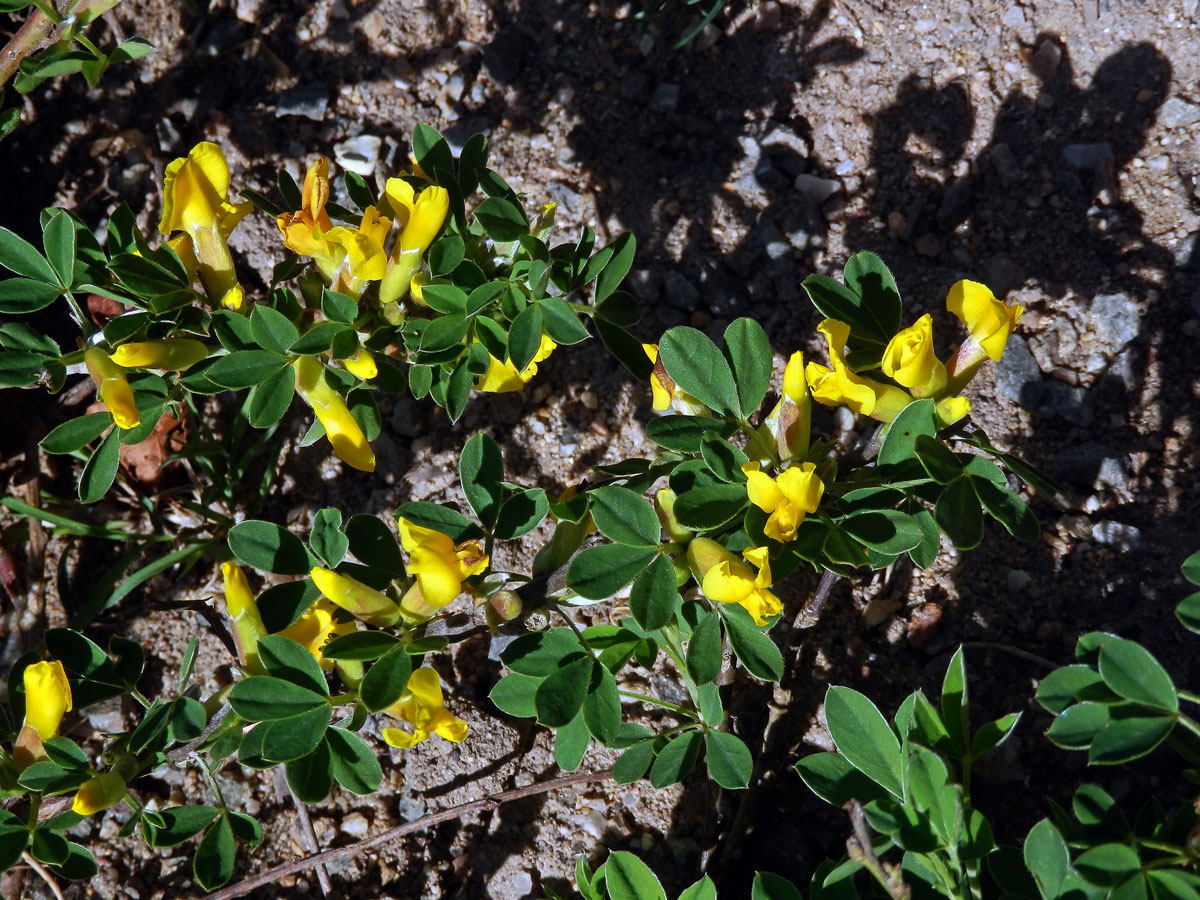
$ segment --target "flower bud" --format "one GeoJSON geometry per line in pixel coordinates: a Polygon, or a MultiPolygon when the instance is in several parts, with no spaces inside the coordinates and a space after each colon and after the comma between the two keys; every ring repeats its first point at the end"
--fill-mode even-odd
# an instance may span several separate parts
{"type": "Polygon", "coordinates": [[[677,497],[674,491],[664,487],[656,493],[654,500],[654,506],[656,513],[663,528],[673,542],[684,544],[688,543],[694,536],[694,532],[679,524],[674,513],[674,507],[677,497]]]}
{"type": "Polygon", "coordinates": [[[395,624],[400,616],[400,606],[384,594],[348,576],[323,568],[312,568],[310,574],[317,587],[328,600],[370,625],[385,627],[395,624]]]}
{"type": "Polygon", "coordinates": [[[116,364],[125,368],[149,368],[178,371],[186,370],[208,356],[208,349],[201,341],[190,339],[167,339],[132,342],[118,346],[110,357],[116,364]]]}
{"type": "Polygon", "coordinates": [[[522,601],[518,594],[511,590],[501,590],[489,597],[485,609],[485,616],[490,629],[494,632],[498,626],[514,620],[522,613],[522,601]]]}
{"type": "Polygon", "coordinates": [[[43,742],[57,735],[64,713],[72,709],[72,693],[62,663],[56,659],[30,664],[23,672],[23,682],[25,697],[25,718],[14,748],[14,761],[19,769],[23,769],[37,760],[45,757],[43,742]]]}
{"type": "Polygon", "coordinates": [[[125,797],[126,783],[119,773],[112,770],[92,777],[79,788],[72,803],[71,811],[85,817],[107,809],[117,804],[125,797]]]}
{"type": "Polygon", "coordinates": [[[122,368],[112,361],[105,351],[97,347],[91,347],[84,353],[84,361],[99,390],[101,399],[108,409],[118,427],[124,429],[131,429],[140,425],[140,412],[137,407],[134,395],[122,368]]]}
{"type": "Polygon", "coordinates": [[[352,467],[361,471],[373,472],[375,467],[375,456],[360,427],[341,396],[326,381],[323,364],[313,356],[299,356],[293,364],[296,375],[296,391],[312,408],[317,418],[325,429],[327,437],[338,457],[352,467]]]}

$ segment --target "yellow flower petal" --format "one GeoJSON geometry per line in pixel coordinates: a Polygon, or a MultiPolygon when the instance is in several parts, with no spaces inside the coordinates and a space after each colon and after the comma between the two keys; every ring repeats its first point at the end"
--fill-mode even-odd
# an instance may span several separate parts
{"type": "Polygon", "coordinates": [[[521,390],[538,372],[538,363],[543,361],[556,349],[557,344],[543,332],[538,349],[529,364],[519,373],[511,360],[501,361],[489,356],[489,369],[476,381],[475,388],[487,393],[501,393],[521,390]]]}
{"type": "Polygon", "coordinates": [[[149,340],[124,344],[116,348],[110,357],[116,364],[125,368],[152,368],[177,371],[184,371],[208,356],[208,348],[199,340],[174,338],[176,339],[149,340]]]}
{"type": "Polygon", "coordinates": [[[320,567],[315,567],[310,572],[310,576],[322,595],[336,605],[369,624],[387,626],[394,624],[399,617],[399,606],[388,596],[348,576],[320,567]]]}
{"type": "Polygon", "coordinates": [[[293,364],[296,375],[296,391],[311,407],[324,428],[328,439],[338,457],[352,467],[367,472],[373,472],[375,467],[375,456],[360,427],[341,396],[326,383],[323,364],[313,356],[299,356],[293,364]]]}
{"type": "Polygon", "coordinates": [[[901,331],[893,337],[885,349],[881,363],[883,373],[911,391],[915,397],[931,396],[945,387],[947,379],[945,366],[936,356],[933,343],[931,314],[925,314],[913,325],[901,331]]]}
{"type": "Polygon", "coordinates": [[[947,307],[966,327],[973,342],[980,346],[993,361],[999,361],[1009,337],[1021,317],[1024,308],[1019,305],[1009,306],[995,297],[987,286],[974,281],[962,280],[952,286],[947,296],[947,307]]]}
{"type": "Polygon", "coordinates": [[[802,351],[796,351],[791,356],[785,368],[783,379],[783,394],[799,404],[808,390],[804,373],[804,359],[802,351]]]}
{"type": "Polygon", "coordinates": [[[57,660],[35,662],[24,669],[23,680],[26,706],[24,724],[33,729],[42,742],[57,735],[64,713],[72,709],[71,689],[61,662],[57,660]]]}
{"type": "Polygon", "coordinates": [[[100,348],[92,347],[85,352],[84,361],[99,390],[101,400],[109,410],[117,426],[123,429],[130,429],[140,425],[140,412],[137,407],[134,395],[122,368],[112,361],[108,354],[100,348]]]}
{"type": "Polygon", "coordinates": [[[124,798],[126,791],[126,781],[116,772],[110,771],[93,777],[79,788],[72,803],[71,810],[79,815],[88,816],[107,809],[117,804],[124,798]]]}
{"type": "Polygon", "coordinates": [[[403,227],[394,256],[400,253],[415,252],[422,255],[437,236],[443,226],[449,205],[449,195],[447,190],[438,186],[431,186],[424,189],[417,198],[412,207],[410,217],[403,227]]]}

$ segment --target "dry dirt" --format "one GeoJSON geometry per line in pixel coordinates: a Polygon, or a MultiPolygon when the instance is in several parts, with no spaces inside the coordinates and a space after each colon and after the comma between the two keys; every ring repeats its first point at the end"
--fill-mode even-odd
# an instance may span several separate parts
{"type": "MultiPolygon", "coordinates": [[[[574,856],[607,847],[639,850],[676,893],[707,867],[730,899],[742,896],[756,867],[802,878],[828,853],[839,854],[846,822],[807,793],[790,767],[798,756],[827,745],[818,710],[827,683],[851,684],[890,710],[914,687],[934,687],[954,646],[966,641],[978,716],[1026,711],[1018,735],[989,767],[978,798],[1003,840],[1014,841],[1085,773],[1081,758],[1050,749],[1032,690],[1045,668],[1004,651],[1010,646],[1065,663],[1079,633],[1105,628],[1152,645],[1180,683],[1196,685],[1195,646],[1170,615],[1184,591],[1177,565],[1199,546],[1195,407],[1200,384],[1200,214],[1199,5],[1196,0],[800,1],[731,7],[697,49],[660,53],[687,20],[669,16],[646,38],[630,19],[637,4],[420,0],[216,0],[205,13],[168,0],[124,0],[108,27],[147,36],[160,52],[108,73],[97,91],[70,79],[34,94],[22,130],[0,146],[4,225],[31,235],[41,206],[64,205],[96,224],[121,200],[154,226],[163,165],[202,138],[223,143],[236,185],[268,191],[280,166],[299,176],[309,161],[358,136],[381,138],[377,177],[403,164],[412,127],[429,121],[458,145],[477,130],[490,136],[494,166],[535,204],[556,200],[564,239],[587,222],[605,239],[630,229],[640,241],[632,288],[645,303],[644,339],[684,322],[716,332],[739,314],[761,319],[781,359],[810,341],[817,318],[798,287],[808,272],[836,273],[849,253],[870,248],[892,265],[911,318],[927,310],[951,333],[942,298],[954,280],[975,277],[1027,309],[1003,363],[973,385],[973,416],[997,445],[1015,450],[1071,486],[1070,498],[1032,501],[1045,530],[1041,544],[1019,545],[995,528],[977,553],[945,553],[930,572],[898,571],[839,586],[819,623],[796,636],[797,661],[779,690],[737,686],[734,728],[757,745],[760,778],[744,796],[728,797],[698,775],[674,789],[585,785],[469,817],[332,869],[333,897],[521,897],[570,891],[574,856]],[[778,719],[761,741],[771,704],[778,719]]],[[[458,500],[453,463],[466,436],[485,428],[504,445],[513,478],[556,491],[583,478],[591,465],[652,452],[642,430],[652,413],[647,394],[593,342],[552,356],[528,392],[473,403],[460,423],[404,398],[387,405],[374,478],[326,459],[327,445],[295,449],[306,422],[289,421],[284,482],[264,515],[303,528],[321,506],[385,515],[405,499],[458,500]]],[[[500,668],[480,638],[439,664],[471,736],[458,748],[435,739],[408,753],[385,753],[385,792],[373,801],[338,792],[311,811],[321,847],[334,847],[431,811],[556,774],[546,733],[497,713],[485,697],[500,668]]],[[[197,897],[185,847],[160,853],[114,837],[122,816],[118,812],[79,830],[97,849],[101,874],[68,897],[197,897]]],[[[145,689],[172,682],[186,638],[205,627],[195,613],[161,608],[169,601],[203,601],[217,593],[210,572],[131,597],[95,622],[96,633],[130,632],[158,657],[145,689]]],[[[264,823],[267,844],[238,861],[236,879],[304,852],[291,802],[272,779],[229,765],[219,775],[228,799],[264,823]]],[[[280,250],[273,222],[259,216],[237,230],[233,246],[246,266],[265,274],[280,250]]],[[[1160,786],[1168,803],[1179,795],[1177,772],[1086,771],[1123,798],[1160,786]]],[[[73,412],[32,393],[6,393],[4,408],[42,433],[73,412]]],[[[146,800],[207,802],[205,785],[191,772],[139,782],[146,800]]],[[[317,881],[306,874],[254,897],[316,895],[317,881]]],[[[200,671],[216,674],[230,659],[217,641],[205,639],[200,671]]],[[[816,579],[800,573],[784,592],[790,610],[802,606],[816,579]]],[[[14,482],[26,439],[9,432],[3,442],[14,482]]],[[[834,416],[817,417],[829,434],[868,427],[834,416]]],[[[119,728],[119,708],[80,726],[119,728]]],[[[57,470],[56,491],[71,494],[70,472],[57,470]]],[[[583,766],[601,768],[611,758],[594,750],[583,766]]],[[[106,506],[93,515],[128,515],[128,507],[106,506]]],[[[50,896],[30,877],[26,897],[50,896]]]]}

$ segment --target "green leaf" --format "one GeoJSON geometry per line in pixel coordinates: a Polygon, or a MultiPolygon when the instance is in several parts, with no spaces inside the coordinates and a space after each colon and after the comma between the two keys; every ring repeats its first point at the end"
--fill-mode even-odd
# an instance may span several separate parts
{"type": "Polygon", "coordinates": [[[169,740],[179,743],[183,743],[194,739],[200,736],[207,722],[207,715],[202,703],[190,697],[179,697],[171,706],[169,722],[169,740]]]}
{"type": "Polygon", "coordinates": [[[42,439],[40,446],[49,453],[56,454],[73,453],[97,438],[114,423],[111,414],[106,411],[81,416],[60,424],[42,439]]]}
{"type": "Polygon", "coordinates": [[[845,263],[843,274],[846,285],[861,298],[863,310],[886,340],[900,330],[902,305],[897,286],[889,269],[877,255],[867,250],[854,255],[845,263]]]}
{"type": "Polygon", "coordinates": [[[591,736],[582,714],[578,714],[572,721],[556,730],[554,738],[554,751],[555,761],[562,771],[573,772],[580,766],[591,741],[591,736]]]}
{"type": "Polygon", "coordinates": [[[499,445],[489,435],[478,433],[470,438],[463,447],[460,460],[460,476],[463,490],[471,507],[484,525],[490,527],[497,519],[503,494],[504,465],[499,445]]]}
{"type": "Polygon", "coordinates": [[[0,810],[0,871],[6,871],[18,862],[29,841],[30,834],[21,820],[12,813],[5,810],[0,810]]]}
{"type": "Polygon", "coordinates": [[[154,828],[152,846],[160,848],[174,847],[193,837],[209,825],[220,811],[209,805],[169,807],[158,812],[166,824],[164,828],[154,828]]]}
{"type": "Polygon", "coordinates": [[[58,280],[56,273],[50,264],[34,246],[7,228],[0,226],[0,266],[8,269],[15,274],[49,284],[57,284],[58,280]]]}
{"type": "Polygon", "coordinates": [[[406,573],[403,557],[396,536],[385,522],[375,516],[360,514],[351,517],[346,524],[345,533],[349,543],[349,549],[364,565],[381,570],[394,577],[404,577],[406,573]]]}
{"type": "Polygon", "coordinates": [[[1124,706],[1112,709],[1112,719],[1094,736],[1089,749],[1089,764],[1108,765],[1125,763],[1149,754],[1170,735],[1176,723],[1172,716],[1145,714],[1128,715],[1124,706]]]}
{"type": "Polygon", "coordinates": [[[396,702],[404,692],[412,671],[412,659],[403,646],[397,646],[386,653],[375,662],[367,672],[361,683],[359,694],[361,702],[371,712],[381,711],[396,702]]]}
{"type": "MultiPolygon", "coordinates": [[[[255,304],[250,315],[251,332],[257,344],[264,349],[281,356],[287,354],[288,350],[300,337],[298,329],[285,315],[277,310],[262,304],[255,304]]],[[[222,383],[218,377],[216,383],[222,383]]]]}
{"type": "Polygon", "coordinates": [[[855,767],[897,798],[904,796],[901,784],[901,758],[899,741],[882,715],[870,700],[857,691],[841,686],[830,686],[825,697],[825,712],[830,733],[839,751],[855,767]]]}
{"type": "Polygon", "coordinates": [[[79,844],[71,842],[68,846],[68,857],[61,863],[51,867],[51,871],[63,877],[73,880],[87,881],[93,878],[98,870],[97,862],[93,854],[86,848],[79,844]]]}
{"type": "Polygon", "coordinates": [[[235,684],[229,695],[229,702],[237,714],[248,721],[270,721],[295,716],[324,707],[328,708],[328,699],[323,695],[279,678],[264,676],[252,676],[235,684]]]}
{"type": "Polygon", "coordinates": [[[261,429],[268,428],[280,421],[289,408],[295,393],[295,372],[289,365],[267,378],[252,389],[248,414],[250,423],[253,427],[261,429]]]}
{"type": "Polygon", "coordinates": [[[431,308],[446,315],[464,316],[470,312],[475,311],[469,308],[467,292],[453,285],[429,284],[422,291],[422,300],[431,308]]]}
{"type": "Polygon", "coordinates": [[[588,656],[582,655],[578,658],[568,661],[549,675],[537,688],[534,701],[539,722],[552,728],[560,728],[572,722],[581,710],[590,685],[595,660],[588,656]]]}
{"type": "Polygon", "coordinates": [[[758,628],[747,610],[737,604],[721,604],[719,610],[725,622],[727,635],[735,655],[751,675],[764,681],[779,681],[783,675],[784,663],[782,654],[775,642],[758,628]]]}
{"type": "Polygon", "coordinates": [[[819,797],[834,806],[841,806],[854,798],[864,805],[874,800],[885,800],[889,795],[876,782],[855,768],[841,755],[829,751],[805,756],[795,764],[795,768],[806,785],[819,797]]]}
{"type": "Polygon", "coordinates": [[[56,736],[43,741],[43,748],[52,762],[65,770],[88,770],[90,765],[88,757],[78,745],[68,738],[56,736]]]}
{"type": "Polygon", "coordinates": [[[346,327],[336,322],[321,322],[306,331],[289,349],[289,353],[301,355],[319,355],[330,349],[335,338],[346,332],[346,327]]]}
{"type": "Polygon", "coordinates": [[[770,385],[773,355],[770,342],[763,328],[756,320],[744,317],[734,320],[727,328],[723,337],[722,351],[731,368],[735,381],[741,418],[749,418],[760,406],[770,385]]]}
{"type": "Polygon", "coordinates": [[[80,476],[78,487],[79,498],[84,503],[94,503],[102,498],[114,481],[119,463],[120,442],[118,429],[114,428],[103,439],[89,458],[80,476]]]}
{"type": "Polygon", "coordinates": [[[1018,539],[1031,543],[1037,542],[1041,534],[1041,527],[1036,517],[1021,498],[1011,491],[986,480],[975,478],[971,478],[972,482],[984,507],[992,517],[1001,523],[1008,532],[1018,539]]]}
{"type": "Polygon", "coordinates": [[[688,643],[685,659],[685,664],[689,674],[698,685],[713,682],[721,670],[723,661],[720,616],[715,612],[707,612],[694,627],[688,643]]]}
{"type": "Polygon", "coordinates": [[[307,756],[320,745],[331,718],[332,710],[327,704],[319,708],[288,717],[273,720],[260,727],[265,729],[262,739],[261,757],[274,762],[284,762],[307,756]]]}
{"type": "Polygon", "coordinates": [[[219,386],[235,390],[252,387],[265,381],[288,364],[286,358],[266,350],[247,350],[234,352],[219,358],[204,370],[208,379],[219,386]]]}
{"type": "Polygon", "coordinates": [[[1181,565],[1181,569],[1182,573],[1187,580],[1193,584],[1200,585],[1200,550],[1191,554],[1181,565]]]}
{"type": "Polygon", "coordinates": [[[961,477],[944,488],[935,505],[934,517],[938,525],[958,550],[970,550],[978,546],[983,538],[983,519],[979,496],[976,492],[973,480],[967,477],[961,477]]]}
{"type": "Polygon", "coordinates": [[[908,403],[887,428],[877,460],[879,465],[899,464],[911,459],[916,455],[916,439],[922,435],[934,437],[937,429],[934,400],[922,399],[908,403]]]}
{"type": "Polygon", "coordinates": [[[503,677],[495,684],[490,692],[489,697],[495,706],[503,712],[514,717],[529,718],[536,716],[537,712],[534,700],[536,691],[542,679],[513,672],[503,677]]]}
{"type": "Polygon", "coordinates": [[[754,877],[751,894],[751,900],[803,900],[801,893],[790,881],[778,875],[768,872],[758,872],[754,877]]]}
{"type": "Polygon", "coordinates": [[[475,538],[482,537],[483,533],[478,526],[455,509],[427,502],[418,501],[403,504],[394,511],[397,519],[404,518],[416,525],[435,530],[447,535],[456,543],[475,538]]]}
{"type": "Polygon", "coordinates": [[[898,510],[882,509],[857,513],[846,517],[839,524],[842,529],[862,543],[867,548],[890,557],[917,548],[924,540],[924,532],[916,518],[898,510]]]}
{"type": "Polygon", "coordinates": [[[1048,738],[1058,746],[1068,749],[1086,749],[1098,733],[1109,723],[1111,718],[1109,709],[1106,705],[1090,702],[1083,702],[1070,707],[1057,717],[1046,732],[1048,738]]]}
{"type": "Polygon", "coordinates": [[[919,461],[931,478],[939,484],[948,484],[963,474],[963,465],[958,458],[946,445],[942,440],[933,435],[921,433],[916,435],[914,442],[914,450],[919,461]]]}
{"type": "Polygon", "coordinates": [[[319,803],[327,797],[332,787],[332,757],[327,740],[319,740],[315,748],[305,755],[287,761],[285,768],[287,782],[297,799],[306,803],[319,803]]]}
{"type": "Polygon", "coordinates": [[[322,656],[328,659],[353,660],[363,661],[376,659],[400,644],[399,639],[384,631],[358,631],[336,637],[322,648],[322,656]]]}
{"type": "Polygon", "coordinates": [[[412,153],[413,158],[421,169],[440,186],[448,188],[454,187],[453,183],[446,183],[441,179],[446,178],[452,179],[454,172],[453,154],[448,144],[437,130],[422,122],[414,129],[411,141],[412,153]]]}
{"type": "Polygon", "coordinates": [[[651,738],[632,745],[622,753],[613,766],[613,781],[618,784],[630,784],[642,778],[648,770],[655,757],[654,748],[654,742],[651,738]]]}
{"type": "Polygon", "coordinates": [[[512,540],[523,536],[534,530],[542,521],[549,510],[549,503],[545,491],[539,487],[513,493],[502,505],[493,531],[495,538],[502,540],[512,540]]]}
{"type": "Polygon", "coordinates": [[[706,335],[692,327],[680,326],[669,330],[663,335],[659,349],[659,358],[667,372],[679,387],[718,413],[737,415],[740,404],[732,370],[724,355],[706,335]]]}
{"type": "Polygon", "coordinates": [[[1200,900],[1200,885],[1186,880],[1183,874],[1175,871],[1161,869],[1149,871],[1146,875],[1154,900],[1200,900]]]}
{"type": "Polygon", "coordinates": [[[287,575],[307,575],[314,563],[302,541],[289,531],[275,524],[260,520],[247,520],[234,526],[229,532],[228,541],[231,550],[239,562],[258,570],[287,575]]]}
{"type": "Polygon", "coordinates": [[[743,741],[731,734],[713,729],[708,729],[704,735],[707,767],[710,777],[723,788],[734,790],[744,789],[748,786],[753,770],[753,759],[749,750],[743,741]]]}
{"type": "Polygon", "coordinates": [[[232,829],[227,818],[222,815],[207,831],[198,846],[193,863],[193,873],[197,881],[205,891],[215,890],[226,883],[232,875],[236,848],[232,829]]]}
{"type": "Polygon", "coordinates": [[[572,345],[587,339],[590,335],[575,313],[571,311],[562,299],[555,297],[545,297],[537,303],[542,312],[543,326],[550,338],[560,345],[572,345]]]}
{"type": "Polygon", "coordinates": [[[741,484],[746,483],[747,479],[741,467],[749,461],[745,453],[739,448],[711,432],[703,436],[700,445],[701,456],[706,465],[716,478],[723,482],[741,484]]]}
{"type": "Polygon", "coordinates": [[[537,678],[544,678],[559,669],[563,659],[571,655],[584,652],[577,636],[570,628],[556,627],[543,632],[538,632],[522,635],[505,648],[501,655],[501,661],[512,671],[537,678]]]}
{"type": "Polygon", "coordinates": [[[619,693],[612,672],[597,660],[593,667],[588,692],[583,705],[583,716],[588,732],[603,744],[610,745],[617,735],[621,722],[621,706],[619,693]]]}
{"type": "Polygon", "coordinates": [[[382,781],[382,769],[377,758],[364,741],[356,735],[342,728],[330,727],[325,734],[331,755],[331,774],[346,789],[359,796],[370,795],[378,790],[382,781]]]}
{"type": "Polygon", "coordinates": [[[653,507],[641,494],[624,487],[605,486],[590,493],[593,519],[599,531],[614,542],[637,547],[646,546],[657,546],[661,537],[661,526],[653,507]]]}
{"type": "Polygon", "coordinates": [[[958,755],[964,755],[969,747],[970,735],[968,683],[963,651],[961,645],[952,657],[944,677],[941,691],[940,704],[941,720],[947,731],[953,748],[958,755]]]}
{"type": "Polygon", "coordinates": [[[644,382],[650,379],[653,366],[640,342],[624,329],[601,318],[593,319],[598,336],[605,347],[635,378],[644,382]]]}
{"type": "Polygon", "coordinates": [[[1039,685],[1036,694],[1036,699],[1049,711],[1056,714],[1061,713],[1077,699],[1083,698],[1084,694],[1103,684],[1101,677],[1091,666],[1077,664],[1059,668],[1050,673],[1039,685]]]}
{"type": "Polygon", "coordinates": [[[262,842],[264,837],[262,826],[254,819],[248,815],[232,811],[227,811],[231,826],[237,838],[253,848],[257,848],[262,842]]]}
{"type": "Polygon", "coordinates": [[[627,232],[620,235],[611,245],[612,255],[598,276],[593,301],[594,305],[599,305],[615,291],[630,269],[636,253],[636,240],[632,233],[627,232]]]}
{"type": "Polygon", "coordinates": [[[327,567],[334,568],[342,561],[349,548],[349,540],[341,530],[342,514],[338,509],[326,508],[317,512],[309,538],[310,545],[327,567]]]}
{"type": "Polygon", "coordinates": [[[62,291],[56,286],[39,281],[25,278],[10,278],[0,282],[0,314],[19,315],[31,313],[44,308],[54,302],[62,291]]]}
{"type": "Polygon", "coordinates": [[[488,236],[498,243],[504,243],[515,241],[522,236],[529,233],[529,228],[523,213],[517,205],[498,197],[490,197],[482,202],[476,209],[474,215],[488,236]]]}
{"type": "Polygon", "coordinates": [[[156,52],[157,48],[141,37],[134,36],[120,43],[109,55],[109,63],[117,63],[131,61],[138,59],[156,52]]]}
{"type": "Polygon", "coordinates": [[[1190,631],[1200,634],[1200,592],[1196,592],[1184,599],[1176,608],[1176,615],[1181,624],[1190,631]]]}
{"type": "Polygon", "coordinates": [[[1089,849],[1074,860],[1074,867],[1084,879],[1090,883],[1105,887],[1115,886],[1140,870],[1141,864],[1136,850],[1124,844],[1108,843],[1089,849]]]}
{"type": "Polygon", "coordinates": [[[717,900],[715,883],[707,876],[705,876],[687,888],[679,895],[678,900],[717,900]]]}
{"type": "Polygon", "coordinates": [[[660,789],[679,782],[691,772],[694,767],[703,743],[702,733],[693,730],[677,735],[660,751],[651,768],[650,781],[652,786],[660,789]]]}
{"type": "Polygon", "coordinates": [[[76,230],[69,214],[63,210],[57,209],[52,211],[43,228],[43,242],[47,258],[57,277],[58,284],[64,288],[69,288],[74,284],[77,244],[76,230]]]}
{"type": "Polygon", "coordinates": [[[571,561],[567,571],[567,586],[583,598],[600,600],[610,597],[634,579],[657,554],[657,549],[646,547],[633,547],[620,544],[606,544],[584,550],[571,561]]]}
{"type": "Polygon", "coordinates": [[[328,685],[324,674],[319,664],[307,648],[288,638],[278,635],[268,635],[259,639],[258,646],[260,659],[269,675],[320,694],[328,694],[328,685]]]}
{"type": "Polygon", "coordinates": [[[973,735],[971,747],[971,758],[976,759],[1005,741],[1013,732],[1020,718],[1021,713],[1011,713],[997,720],[987,723],[973,735]]]}
{"type": "Polygon", "coordinates": [[[453,270],[463,259],[465,255],[465,244],[462,238],[457,235],[446,235],[433,243],[430,247],[427,256],[431,274],[435,277],[442,277],[450,274],[453,270]]]}
{"type": "Polygon", "coordinates": [[[650,564],[635,579],[630,593],[629,606],[634,619],[645,631],[653,631],[666,625],[671,619],[679,599],[674,569],[670,558],[663,554],[658,554],[650,564]]]}
{"type": "Polygon", "coordinates": [[[1099,673],[1108,687],[1125,699],[1172,713],[1178,712],[1178,698],[1171,678],[1151,653],[1138,643],[1120,638],[1114,638],[1101,645],[1099,653],[1099,673]]]}
{"type": "Polygon", "coordinates": [[[673,415],[652,419],[645,427],[645,436],[666,449],[689,453],[700,452],[702,438],[709,433],[726,438],[734,429],[734,424],[721,419],[678,415],[673,415]]]}
{"type": "Polygon", "coordinates": [[[746,486],[742,484],[712,484],[699,486],[678,495],[674,505],[674,512],[678,523],[687,528],[698,530],[714,529],[726,524],[741,515],[749,501],[746,486]]]}
{"type": "Polygon", "coordinates": [[[614,851],[603,866],[604,877],[610,900],[666,900],[666,894],[654,873],[637,857],[626,851],[614,851]]]}

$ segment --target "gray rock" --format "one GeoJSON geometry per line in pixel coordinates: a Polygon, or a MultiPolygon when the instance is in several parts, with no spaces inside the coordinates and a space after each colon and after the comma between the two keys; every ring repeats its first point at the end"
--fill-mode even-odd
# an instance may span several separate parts
{"type": "Polygon", "coordinates": [[[1090,426],[1094,420],[1094,400],[1089,391],[1081,387],[1075,387],[1059,381],[1051,381],[1044,385],[1047,402],[1052,412],[1073,424],[1083,427],[1090,426]]]}
{"type": "Polygon", "coordinates": [[[113,734],[121,732],[125,729],[125,721],[120,697],[115,697],[87,707],[84,714],[91,726],[98,732],[104,734],[113,734]]]}
{"type": "Polygon", "coordinates": [[[554,181],[547,186],[547,190],[554,202],[563,207],[566,211],[575,212],[581,199],[581,194],[562,182],[554,181]]]}
{"type": "Polygon", "coordinates": [[[1112,164],[1115,158],[1111,145],[1105,141],[1101,143],[1076,144],[1067,145],[1063,150],[1063,157],[1067,164],[1078,169],[1090,169],[1101,163],[1112,164]]]}
{"type": "Polygon", "coordinates": [[[994,369],[994,375],[997,392],[1018,402],[1023,406],[1030,409],[1036,408],[1042,400],[1044,388],[1041,370],[1022,336],[1013,334],[1010,338],[1001,359],[994,369]]]}
{"type": "Polygon", "coordinates": [[[1024,283],[1026,276],[1022,267],[1006,256],[998,255],[990,258],[984,263],[983,274],[984,281],[997,297],[1002,298],[1012,291],[1021,287],[1024,283]]]}
{"type": "Polygon", "coordinates": [[[1133,391],[1137,389],[1139,384],[1139,369],[1143,368],[1139,363],[1139,355],[1136,347],[1128,347],[1112,359],[1107,368],[1106,375],[1120,381],[1126,390],[1133,391]]]}
{"type": "Polygon", "coordinates": [[[657,112],[673,112],[677,108],[680,96],[680,86],[672,83],[661,83],[655,89],[650,100],[650,109],[657,112]]]}
{"type": "Polygon", "coordinates": [[[1115,547],[1125,553],[1142,549],[1142,539],[1141,530],[1135,526],[1110,520],[1104,520],[1094,524],[1092,530],[1092,538],[1095,543],[1115,547]]]}
{"type": "Polygon", "coordinates": [[[1136,304],[1127,294],[1116,293],[1094,295],[1088,320],[1095,337],[1095,348],[1110,358],[1117,355],[1137,337],[1140,328],[1141,318],[1136,304]]]}
{"type": "Polygon", "coordinates": [[[1012,5],[1005,13],[1002,19],[1002,23],[1009,28],[1018,28],[1026,24],[1025,14],[1019,5],[1012,5]]]}
{"type": "Polygon", "coordinates": [[[1131,472],[1129,459],[1125,454],[1108,456],[1101,460],[1100,466],[1093,483],[1096,489],[1107,488],[1122,494],[1129,492],[1131,472]]]}
{"type": "Polygon", "coordinates": [[[1172,96],[1165,101],[1159,109],[1158,118],[1158,123],[1170,128],[1186,127],[1200,121],[1200,107],[1177,96],[1172,96]]]}
{"type": "Polygon", "coordinates": [[[1007,583],[1009,591],[1013,593],[1019,593],[1025,590],[1032,582],[1032,577],[1028,572],[1018,569],[1010,569],[1007,574],[1007,583]]]}
{"type": "Polygon", "coordinates": [[[322,82],[314,82],[284,91],[280,96],[276,109],[276,117],[293,116],[301,116],[317,121],[322,121],[327,110],[329,94],[329,86],[322,82]]]}
{"type": "Polygon", "coordinates": [[[363,134],[334,145],[335,160],[344,169],[366,178],[372,177],[378,160],[382,141],[378,136],[363,134]]]}
{"type": "MultiPolygon", "coordinates": [[[[1174,257],[1176,267],[1182,270],[1194,270],[1200,262],[1200,253],[1195,252],[1200,245],[1200,231],[1189,235],[1179,241],[1175,248],[1174,257]]],[[[1200,296],[1192,302],[1194,306],[1200,303],[1200,296]]]]}
{"type": "Polygon", "coordinates": [[[424,800],[419,797],[411,797],[406,794],[401,796],[397,804],[397,811],[402,819],[407,822],[415,821],[425,815],[426,811],[426,805],[424,800]]]}
{"type": "Polygon", "coordinates": [[[699,298],[699,292],[687,278],[677,271],[673,271],[668,273],[664,280],[664,291],[667,304],[681,310],[692,310],[697,306],[699,298]]]}
{"type": "Polygon", "coordinates": [[[805,173],[796,176],[793,185],[805,201],[814,206],[818,206],[843,188],[840,181],[823,178],[805,173]]]}
{"type": "Polygon", "coordinates": [[[500,661],[502,652],[516,639],[516,635],[494,635],[491,639],[488,652],[488,659],[492,661],[500,661]]]}
{"type": "Polygon", "coordinates": [[[990,159],[1002,183],[1007,186],[1015,184],[1021,177],[1021,172],[1011,148],[1006,143],[996,143],[990,150],[990,159]]]}
{"type": "Polygon", "coordinates": [[[1101,470],[1111,471],[1112,466],[1121,464],[1122,454],[1113,447],[1093,441],[1089,441],[1069,449],[1060,454],[1054,462],[1054,472],[1057,477],[1075,486],[1091,489],[1096,488],[1100,479],[1099,474],[1101,470]]]}

